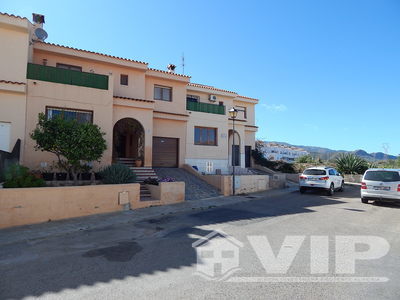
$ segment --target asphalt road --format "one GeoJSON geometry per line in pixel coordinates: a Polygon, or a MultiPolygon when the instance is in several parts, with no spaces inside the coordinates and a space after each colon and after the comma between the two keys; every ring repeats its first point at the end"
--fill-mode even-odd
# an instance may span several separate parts
{"type": "MultiPolygon", "coordinates": [[[[300,194],[295,192],[275,197],[259,198],[238,204],[165,216],[133,224],[118,225],[72,233],[66,235],[10,244],[0,249],[0,299],[38,298],[45,299],[247,299],[400,299],[400,206],[361,204],[357,187],[347,187],[345,191],[330,197],[317,193],[300,194]],[[358,282],[292,282],[292,278],[328,277],[334,279],[344,275],[335,274],[335,245],[337,236],[361,236],[369,235],[384,238],[390,245],[390,251],[380,259],[357,261],[354,277],[387,277],[387,282],[362,283],[358,282]],[[197,264],[196,250],[191,245],[199,239],[211,233],[215,230],[222,230],[242,246],[239,250],[239,269],[224,280],[208,280],[196,274],[197,264]],[[286,274],[267,274],[249,240],[249,236],[263,236],[267,238],[276,256],[286,236],[306,236],[286,274]],[[310,273],[310,236],[327,236],[329,240],[329,264],[328,273],[315,275],[310,273]],[[271,277],[279,277],[281,282],[269,282],[271,277]]],[[[222,263],[214,269],[218,275],[224,275],[224,267],[222,263]]],[[[368,251],[363,245],[358,245],[357,251],[368,251]]],[[[294,250],[292,246],[286,245],[281,249],[294,250]]],[[[228,241],[218,238],[213,241],[228,241]]]]}

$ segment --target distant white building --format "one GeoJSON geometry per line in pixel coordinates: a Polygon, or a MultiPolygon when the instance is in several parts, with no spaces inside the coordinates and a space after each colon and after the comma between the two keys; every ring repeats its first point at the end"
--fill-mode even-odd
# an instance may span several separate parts
{"type": "Polygon", "coordinates": [[[309,152],[301,148],[275,143],[264,142],[262,145],[262,151],[264,155],[268,160],[275,161],[283,161],[291,163],[295,161],[298,158],[302,156],[309,155],[309,152]]]}

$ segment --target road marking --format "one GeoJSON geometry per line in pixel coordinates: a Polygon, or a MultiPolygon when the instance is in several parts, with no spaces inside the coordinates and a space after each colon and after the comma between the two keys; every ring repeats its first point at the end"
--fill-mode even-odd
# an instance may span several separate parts
{"type": "Polygon", "coordinates": [[[316,277],[234,277],[230,278],[225,282],[244,283],[280,283],[284,282],[307,283],[381,283],[388,282],[390,278],[384,277],[328,277],[318,276],[316,277]]]}

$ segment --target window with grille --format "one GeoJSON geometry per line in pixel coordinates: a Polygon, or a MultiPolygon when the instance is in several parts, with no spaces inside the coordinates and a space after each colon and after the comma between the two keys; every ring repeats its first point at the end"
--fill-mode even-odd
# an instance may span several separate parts
{"type": "Polygon", "coordinates": [[[79,123],[93,123],[93,112],[91,111],[80,110],[70,109],[59,108],[47,107],[46,110],[46,114],[47,118],[61,117],[62,119],[69,120],[75,120],[79,123]]]}

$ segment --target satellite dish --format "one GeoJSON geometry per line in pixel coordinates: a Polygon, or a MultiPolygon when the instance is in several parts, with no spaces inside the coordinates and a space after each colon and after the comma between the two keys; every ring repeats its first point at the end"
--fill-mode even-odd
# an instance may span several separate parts
{"type": "Polygon", "coordinates": [[[44,41],[48,36],[47,32],[43,29],[41,28],[36,28],[34,32],[35,35],[39,40],[44,41]]]}

